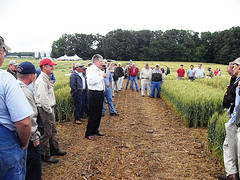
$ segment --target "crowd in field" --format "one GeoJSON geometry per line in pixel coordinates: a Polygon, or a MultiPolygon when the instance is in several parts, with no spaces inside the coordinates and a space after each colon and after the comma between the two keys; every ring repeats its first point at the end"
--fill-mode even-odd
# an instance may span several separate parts
{"type": "MultiPolygon", "coordinates": [[[[55,97],[53,89],[55,80],[53,69],[56,64],[46,57],[39,62],[39,68],[36,69],[32,63],[26,61],[18,64],[16,60],[10,60],[8,71],[0,70],[0,175],[0,179],[41,179],[42,174],[41,163],[43,161],[49,163],[58,163],[59,159],[54,156],[64,156],[68,152],[60,149],[56,135],[57,134],[54,107],[56,103],[55,97]],[[37,74],[37,79],[35,80],[35,74],[37,74]]],[[[130,90],[134,91],[134,85],[137,92],[141,91],[142,98],[147,90],[148,97],[155,98],[155,92],[157,91],[156,97],[160,99],[160,94],[161,86],[164,81],[164,76],[170,74],[170,68],[166,66],[166,73],[163,66],[160,68],[158,63],[155,67],[150,67],[147,62],[140,72],[138,68],[132,61],[124,67],[119,63],[109,62],[103,63],[103,57],[96,53],[92,58],[92,62],[88,63],[88,67],[84,67],[81,63],[75,63],[70,77],[69,85],[71,89],[71,95],[74,100],[74,124],[81,125],[83,121],[87,121],[87,125],[85,134],[85,138],[89,140],[95,140],[95,135],[100,136],[105,136],[106,134],[99,131],[100,122],[106,111],[105,104],[108,104],[110,116],[120,116],[115,110],[113,102],[114,95],[123,89],[127,91],[130,82],[130,90]],[[122,87],[124,77],[127,82],[125,88],[122,87]],[[141,82],[139,87],[136,79],[140,78],[141,82]],[[88,118],[84,117],[85,112],[88,118]]],[[[239,107],[240,99],[239,86],[240,76],[240,58],[238,58],[229,64],[227,71],[231,76],[231,80],[223,99],[223,106],[228,109],[227,113],[230,119],[226,126],[226,136],[223,147],[226,176],[218,175],[218,179],[239,179],[238,167],[239,163],[240,153],[238,149],[240,146],[240,105],[239,107]]],[[[193,81],[197,78],[220,76],[222,71],[216,69],[215,73],[209,67],[207,75],[202,67],[201,62],[195,69],[192,64],[187,72],[187,77],[189,81],[193,81]]],[[[5,43],[3,38],[0,36],[0,66],[2,65],[5,55],[9,48],[5,43]]],[[[182,64],[177,71],[179,81],[184,79],[185,71],[182,64]]]]}
{"type": "MultiPolygon", "coordinates": [[[[194,81],[196,79],[204,78],[205,76],[210,79],[214,77],[215,76],[221,76],[221,70],[217,68],[213,73],[213,71],[210,66],[209,68],[208,66],[207,70],[208,70],[206,74],[205,70],[202,67],[202,63],[200,63],[199,62],[198,67],[194,68],[193,64],[192,66],[191,64],[190,67],[187,71],[187,79],[190,81],[194,81]]],[[[177,79],[180,80],[184,80],[185,70],[183,67],[183,64],[181,64],[179,69],[177,71],[178,76],[177,79]]]]}

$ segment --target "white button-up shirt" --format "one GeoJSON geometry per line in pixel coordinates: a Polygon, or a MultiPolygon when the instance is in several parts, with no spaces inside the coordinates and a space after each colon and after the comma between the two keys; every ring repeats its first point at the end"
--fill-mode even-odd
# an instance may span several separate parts
{"type": "Polygon", "coordinates": [[[104,79],[102,75],[102,71],[94,64],[88,68],[86,72],[87,78],[87,83],[89,90],[95,90],[102,91],[104,90],[103,83],[103,79],[104,79]]]}

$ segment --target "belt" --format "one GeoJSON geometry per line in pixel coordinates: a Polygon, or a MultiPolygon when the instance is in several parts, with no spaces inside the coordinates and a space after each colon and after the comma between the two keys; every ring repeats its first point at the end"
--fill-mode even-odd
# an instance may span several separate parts
{"type": "Polygon", "coordinates": [[[90,90],[88,91],[95,92],[103,92],[103,90],[90,90]]]}

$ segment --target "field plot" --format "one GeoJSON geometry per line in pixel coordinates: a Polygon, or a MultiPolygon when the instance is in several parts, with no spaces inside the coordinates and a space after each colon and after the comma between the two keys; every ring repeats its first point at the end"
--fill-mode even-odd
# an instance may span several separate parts
{"type": "Polygon", "coordinates": [[[43,162],[43,179],[140,179],[215,179],[217,173],[224,173],[223,168],[212,156],[207,149],[208,145],[206,129],[200,128],[187,128],[162,99],[153,99],[146,97],[141,97],[141,93],[123,90],[118,93],[114,99],[114,105],[117,111],[121,115],[118,117],[110,117],[107,110],[106,115],[102,120],[100,130],[107,133],[107,137],[99,137],[94,141],[90,141],[84,138],[84,134],[86,129],[86,123],[78,126],[70,122],[59,123],[57,127],[60,146],[69,153],[65,156],[60,158],[60,162],[55,165],[50,165],[43,162]]]}

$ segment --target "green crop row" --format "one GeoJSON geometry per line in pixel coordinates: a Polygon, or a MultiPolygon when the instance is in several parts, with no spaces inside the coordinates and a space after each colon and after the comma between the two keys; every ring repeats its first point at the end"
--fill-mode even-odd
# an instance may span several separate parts
{"type": "Polygon", "coordinates": [[[229,119],[226,114],[226,113],[223,114],[215,112],[213,115],[210,119],[208,125],[208,135],[209,149],[212,153],[214,156],[218,158],[220,162],[223,162],[223,145],[226,133],[225,130],[225,124],[229,119]]]}
{"type": "Polygon", "coordinates": [[[186,122],[187,126],[192,127],[192,126],[197,127],[197,126],[206,127],[208,123],[209,118],[211,118],[212,114],[216,112],[223,112],[222,103],[223,95],[225,90],[221,88],[214,88],[210,86],[201,85],[201,84],[194,82],[185,81],[169,80],[170,81],[165,81],[162,87],[162,94],[166,99],[176,110],[183,118],[186,122]]]}
{"type": "Polygon", "coordinates": [[[56,100],[55,111],[56,120],[61,122],[66,121],[73,121],[74,119],[74,106],[73,99],[70,94],[70,87],[68,86],[66,86],[62,88],[54,91],[56,100]]]}

